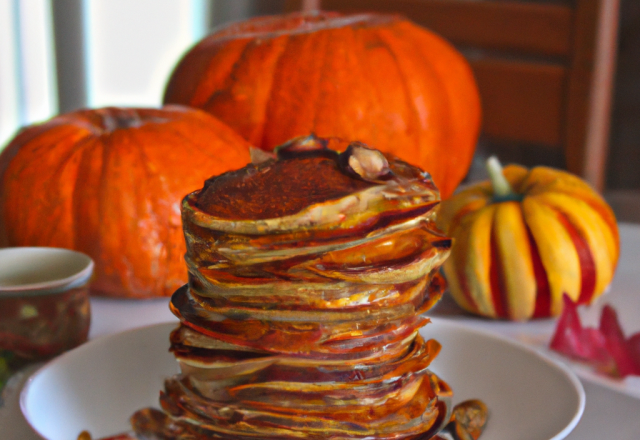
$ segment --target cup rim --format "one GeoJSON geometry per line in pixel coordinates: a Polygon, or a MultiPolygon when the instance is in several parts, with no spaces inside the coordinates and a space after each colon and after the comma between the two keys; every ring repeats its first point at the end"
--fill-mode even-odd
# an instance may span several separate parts
{"type": "Polygon", "coordinates": [[[66,253],[82,260],[82,269],[67,277],[48,281],[10,286],[4,286],[0,285],[0,298],[16,296],[32,296],[59,293],[64,291],[82,286],[88,282],[94,270],[94,262],[92,258],[85,253],[70,249],[55,247],[45,247],[19,246],[17,247],[0,248],[0,253],[25,252],[47,252],[66,253]]]}

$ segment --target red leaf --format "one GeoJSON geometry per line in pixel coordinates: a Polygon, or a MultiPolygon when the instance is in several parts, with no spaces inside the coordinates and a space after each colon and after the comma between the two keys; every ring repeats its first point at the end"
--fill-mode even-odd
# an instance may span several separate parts
{"type": "Polygon", "coordinates": [[[629,353],[635,364],[636,368],[640,369],[640,331],[631,336],[627,341],[627,346],[629,350],[629,353]]]}
{"type": "Polygon", "coordinates": [[[558,321],[555,333],[550,343],[550,348],[566,355],[581,358],[585,357],[582,349],[581,351],[580,337],[580,333],[582,329],[579,317],[577,313],[577,308],[575,304],[569,300],[566,294],[563,296],[564,306],[563,311],[558,321]]]}
{"type": "Polygon", "coordinates": [[[619,322],[616,311],[610,305],[605,305],[602,311],[600,323],[600,331],[606,339],[607,348],[615,360],[618,370],[619,375],[623,377],[630,375],[640,375],[640,369],[634,361],[631,355],[628,342],[625,337],[619,322]]]}
{"type": "Polygon", "coordinates": [[[614,360],[606,349],[606,340],[602,334],[597,329],[586,329],[582,327],[577,310],[577,305],[565,294],[563,297],[564,306],[563,311],[558,321],[555,333],[550,344],[550,348],[558,352],[567,356],[594,363],[601,370],[610,371],[614,365],[614,360]]]}
{"type": "Polygon", "coordinates": [[[619,323],[615,310],[608,305],[603,308],[599,328],[583,328],[577,310],[577,305],[565,294],[563,298],[564,307],[550,344],[551,349],[567,356],[589,362],[596,368],[605,373],[617,376],[640,375],[640,332],[627,340],[619,323]]]}

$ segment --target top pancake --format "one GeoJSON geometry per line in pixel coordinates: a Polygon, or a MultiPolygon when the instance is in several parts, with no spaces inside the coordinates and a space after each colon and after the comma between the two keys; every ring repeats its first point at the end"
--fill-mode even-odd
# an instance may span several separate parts
{"type": "Polygon", "coordinates": [[[358,144],[352,144],[342,153],[327,148],[319,139],[311,137],[302,139],[304,148],[294,144],[278,150],[276,158],[257,164],[250,164],[243,168],[212,177],[206,181],[204,187],[195,197],[194,204],[197,209],[216,218],[227,220],[256,220],[280,218],[293,215],[311,206],[340,199],[375,186],[410,182],[432,185],[428,174],[395,158],[387,158],[377,151],[358,144]],[[354,163],[354,155],[365,161],[369,167],[379,167],[373,170],[363,170],[359,163],[354,163]],[[362,156],[372,156],[374,165],[369,157],[362,156]]]}
{"type": "Polygon", "coordinates": [[[336,158],[320,157],[296,157],[285,160],[270,161],[257,165],[251,164],[239,170],[226,173],[214,178],[207,180],[196,201],[196,206],[204,212],[223,219],[255,220],[281,217],[294,214],[311,205],[341,198],[358,191],[371,187],[376,184],[351,177],[341,170],[338,164],[336,158]]]}

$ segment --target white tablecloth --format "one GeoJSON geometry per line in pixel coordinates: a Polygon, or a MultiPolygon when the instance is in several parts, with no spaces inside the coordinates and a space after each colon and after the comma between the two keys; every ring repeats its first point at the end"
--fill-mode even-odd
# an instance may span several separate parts
{"type": "MultiPolygon", "coordinates": [[[[586,394],[586,407],[583,417],[575,429],[567,438],[571,440],[640,440],[640,400],[605,386],[583,379],[582,381],[586,394]]],[[[594,324],[597,320],[601,306],[605,303],[612,304],[617,311],[624,330],[628,334],[640,331],[640,225],[620,224],[622,250],[620,263],[610,290],[592,307],[580,311],[583,321],[588,324],[594,324]]],[[[135,327],[176,320],[169,311],[167,299],[131,301],[94,298],[92,302],[92,320],[90,339],[135,327]]],[[[525,323],[514,323],[490,321],[462,315],[450,302],[445,301],[433,311],[434,315],[445,316],[475,328],[482,328],[534,346],[544,345],[554,328],[555,320],[542,320],[525,323]]],[[[38,366],[32,366],[16,375],[3,394],[5,401],[4,406],[0,407],[0,440],[30,440],[40,438],[31,431],[21,415],[18,404],[18,396],[21,385],[38,366]]],[[[524,432],[522,439],[527,438],[524,432]]]]}

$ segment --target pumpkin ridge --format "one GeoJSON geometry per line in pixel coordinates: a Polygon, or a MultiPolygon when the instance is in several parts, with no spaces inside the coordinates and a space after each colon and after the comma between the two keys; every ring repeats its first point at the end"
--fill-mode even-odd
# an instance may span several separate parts
{"type": "Polygon", "coordinates": [[[525,221],[525,227],[529,241],[530,247],[530,255],[536,281],[536,301],[533,316],[534,318],[551,316],[551,295],[547,273],[542,263],[537,244],[529,227],[525,221]]]}
{"type": "MultiPolygon", "coordinates": [[[[80,192],[79,189],[87,183],[81,179],[79,170],[82,168],[85,154],[90,154],[91,148],[91,141],[96,139],[91,133],[87,133],[77,144],[79,147],[73,148],[74,143],[70,144],[69,152],[64,157],[61,161],[56,174],[62,176],[63,170],[74,162],[70,159],[76,155],[80,157],[75,165],[75,175],[70,196],[71,212],[68,213],[69,219],[69,230],[74,231],[78,230],[79,208],[76,195],[80,192]]],[[[79,242],[77,233],[71,232],[71,241],[68,245],[74,249],[78,249],[79,242]]]]}
{"type": "MultiPolygon", "coordinates": [[[[114,181],[108,182],[104,177],[109,175],[108,168],[112,138],[111,136],[108,135],[97,138],[101,141],[95,143],[101,148],[100,155],[98,186],[93,189],[97,203],[97,209],[95,213],[97,220],[97,224],[96,229],[101,236],[108,236],[113,239],[104,228],[107,227],[107,223],[99,220],[106,218],[109,214],[107,194],[106,187],[114,181]]],[[[101,241],[97,240],[93,241],[84,238],[79,241],[81,245],[90,243],[90,247],[86,246],[82,246],[89,255],[95,255],[98,260],[102,260],[102,256],[106,253],[101,241]]],[[[107,268],[104,274],[107,280],[106,283],[94,284],[92,288],[99,292],[103,290],[110,290],[114,284],[113,279],[120,267],[107,268]]],[[[130,288],[128,277],[122,281],[126,290],[130,288]]]]}
{"type": "MultiPolygon", "coordinates": [[[[407,104],[407,108],[412,116],[410,119],[411,123],[407,120],[406,130],[406,134],[414,138],[414,145],[420,145],[419,134],[420,130],[416,130],[415,127],[420,127],[420,116],[417,109],[411,99],[411,93],[408,84],[407,75],[399,61],[396,53],[392,45],[388,40],[388,35],[385,35],[390,31],[387,29],[381,28],[376,31],[380,36],[380,40],[393,59],[399,75],[402,79],[401,84],[404,91],[404,99],[407,104]]],[[[395,26],[393,28],[395,31],[395,26]]]]}
{"type": "Polygon", "coordinates": [[[489,257],[489,288],[491,292],[491,298],[494,305],[496,316],[500,318],[506,318],[511,316],[507,299],[504,282],[500,274],[505,271],[501,263],[502,259],[498,252],[499,247],[497,243],[496,230],[495,224],[497,215],[493,216],[489,244],[490,246],[489,257]]]}
{"type": "MultiPolygon", "coordinates": [[[[44,130],[41,134],[30,139],[26,145],[31,145],[31,143],[36,142],[36,145],[29,149],[25,148],[19,148],[22,150],[22,154],[26,154],[29,156],[36,156],[48,153],[50,149],[48,149],[46,144],[42,141],[41,136],[45,135],[44,130]]],[[[66,141],[71,141],[69,130],[59,124],[53,124],[49,127],[46,127],[45,130],[51,130],[56,132],[56,136],[52,136],[50,132],[46,133],[48,143],[51,136],[54,143],[60,143],[66,141]]],[[[21,170],[29,166],[29,164],[25,162],[18,170],[18,174],[22,172],[21,170]]],[[[76,138],[82,140],[84,136],[79,136],[76,138]]],[[[90,132],[85,136],[90,136],[90,132]]],[[[7,168],[9,170],[10,163],[7,168]]]]}
{"type": "Polygon", "coordinates": [[[322,57],[323,61],[320,73],[320,75],[318,75],[316,87],[313,89],[316,90],[316,99],[312,100],[315,104],[311,107],[313,110],[313,115],[311,121],[312,132],[317,132],[318,113],[319,115],[318,107],[321,107],[320,103],[322,98],[322,94],[318,93],[321,89],[320,85],[321,85],[328,69],[328,66],[330,66],[330,58],[332,57],[327,56],[329,44],[328,38],[328,34],[323,32],[319,32],[314,35],[317,36],[321,35],[325,38],[322,38],[323,42],[323,53],[322,57]]]}
{"type": "MultiPolygon", "coordinates": [[[[69,164],[65,163],[72,157],[76,154],[83,153],[85,149],[90,149],[90,146],[84,144],[89,144],[93,138],[92,133],[87,133],[86,135],[77,137],[77,140],[74,139],[70,147],[68,152],[61,158],[61,162],[56,170],[55,174],[59,173],[69,164]]],[[[75,186],[81,183],[76,181],[74,185],[75,186]]]]}
{"type": "MultiPolygon", "coordinates": [[[[454,128],[454,124],[460,121],[453,120],[453,115],[458,116],[453,106],[454,100],[459,97],[452,93],[446,74],[436,67],[437,61],[433,63],[428,63],[426,67],[432,72],[432,74],[442,86],[446,98],[442,100],[442,104],[446,107],[446,111],[441,109],[441,112],[452,116],[440,121],[438,128],[445,133],[439,137],[445,140],[444,151],[440,153],[445,156],[445,160],[448,165],[442,168],[439,175],[440,182],[449,182],[451,173],[457,168],[460,153],[454,148],[447,148],[447,144],[451,146],[462,143],[459,139],[463,133],[454,128]]],[[[425,37],[441,39],[441,38],[425,29],[420,29],[420,33],[421,41],[425,37]]],[[[427,57],[428,51],[426,45],[418,45],[417,51],[427,57]]],[[[400,39],[405,31],[401,28],[407,24],[401,22],[397,27],[400,39]]],[[[440,191],[446,193],[450,192],[449,188],[444,184],[440,184],[440,191]]],[[[468,163],[463,165],[468,169],[473,158],[469,155],[468,163]]],[[[420,163],[428,163],[427,157],[420,157],[420,163]]],[[[433,49],[434,41],[429,41],[430,45],[429,48],[433,49]]],[[[428,150],[420,149],[423,154],[428,150]]],[[[461,85],[457,84],[456,89],[461,85]]],[[[440,57],[442,51],[439,50],[440,57]]]]}
{"type": "MultiPolygon", "coordinates": [[[[473,70],[466,60],[455,48],[450,42],[426,28],[420,33],[429,38],[434,49],[438,51],[438,61],[433,64],[436,74],[441,78],[447,98],[446,100],[452,116],[448,120],[449,130],[448,139],[452,139],[449,166],[445,167],[445,176],[450,175],[457,169],[461,167],[466,170],[470,168],[477,141],[470,143],[468,132],[472,133],[471,138],[477,140],[481,127],[482,116],[481,99],[473,70]],[[455,85],[448,79],[454,75],[457,80],[455,85]]],[[[419,50],[427,57],[428,53],[426,45],[419,45],[419,50]]],[[[467,172],[457,178],[454,174],[454,179],[458,181],[463,180],[467,172]]],[[[448,177],[443,179],[444,182],[454,181],[448,177]]],[[[453,193],[454,188],[445,190],[453,193]]]]}
{"type": "MultiPolygon", "coordinates": [[[[226,83],[220,84],[216,77],[219,75],[220,64],[225,64],[219,62],[219,55],[218,51],[209,59],[206,67],[202,69],[204,73],[199,75],[207,77],[207,81],[195,81],[195,77],[190,80],[196,84],[190,96],[184,101],[173,97],[176,93],[169,94],[170,89],[168,86],[163,102],[166,103],[172,102],[189,105],[203,109],[208,109],[212,98],[218,94],[220,90],[223,90],[234,77],[233,72],[237,67],[239,60],[247,49],[247,42],[239,40],[237,44],[243,48],[233,52],[237,59],[227,65],[227,72],[224,76],[226,83]]],[[[171,81],[180,76],[172,74],[171,81]]],[[[185,87],[179,84],[175,88],[185,87]]],[[[182,67],[182,61],[177,67],[182,67]]],[[[207,41],[203,39],[203,44],[207,41]]],[[[189,66],[189,63],[184,64],[189,66]]],[[[169,86],[173,85],[170,82],[169,86]]],[[[213,41],[211,43],[218,43],[213,41]]]]}
{"type": "MultiPolygon", "coordinates": [[[[204,108],[209,108],[217,97],[230,90],[230,86],[234,83],[237,76],[237,71],[242,63],[246,58],[247,54],[250,50],[250,45],[256,41],[246,41],[238,57],[231,66],[229,73],[225,78],[225,82],[215,90],[202,106],[204,108]]],[[[209,64],[214,64],[216,60],[213,56],[209,64]]]]}
{"type": "MultiPolygon", "coordinates": [[[[158,214],[167,213],[167,208],[160,203],[166,198],[154,198],[151,202],[153,205],[147,214],[148,209],[143,204],[141,207],[145,212],[145,217],[149,214],[156,226],[148,229],[156,232],[154,234],[144,233],[145,237],[154,238],[153,242],[160,252],[155,253],[148,253],[151,257],[149,262],[150,266],[150,271],[149,275],[154,281],[154,285],[153,290],[162,290],[158,280],[166,279],[168,275],[170,257],[168,253],[168,247],[165,243],[170,243],[170,228],[161,228],[159,224],[158,214]],[[163,257],[163,251],[167,254],[163,257]]],[[[147,186],[151,186],[155,192],[162,190],[166,194],[172,193],[161,177],[158,169],[154,169],[149,166],[152,162],[151,157],[146,153],[145,148],[154,148],[156,144],[145,143],[143,138],[138,143],[137,139],[143,134],[141,130],[133,130],[129,132],[130,138],[143,147],[137,149],[141,162],[142,167],[147,175],[147,179],[141,179],[147,186]],[[147,185],[150,183],[155,183],[152,185],[147,185]]],[[[148,126],[146,131],[156,131],[154,126],[148,126]]],[[[141,202],[141,198],[136,198],[136,205],[140,206],[141,202]]],[[[173,130],[167,130],[167,135],[175,131],[173,130]]],[[[168,223],[168,214],[163,220],[168,223]]],[[[183,144],[183,148],[187,145],[183,144]]]]}
{"type": "MultiPolygon", "coordinates": [[[[43,189],[32,179],[33,169],[29,165],[29,160],[25,160],[27,158],[38,157],[47,162],[53,153],[43,145],[42,138],[47,138],[46,131],[40,131],[38,136],[28,139],[34,144],[20,149],[10,160],[11,162],[7,166],[3,181],[0,186],[4,185],[10,189],[6,197],[10,202],[6,207],[8,211],[5,215],[9,229],[20,229],[27,238],[26,240],[14,240],[6,245],[20,246],[32,239],[36,238],[45,230],[55,229],[56,225],[49,222],[41,225],[35,224],[34,219],[30,219],[32,206],[35,203],[49,208],[50,200],[37,200],[43,196],[38,192],[43,189]],[[9,210],[9,205],[14,208],[9,210]]],[[[54,125],[55,139],[62,143],[68,134],[64,128],[60,129],[54,125]]],[[[67,243],[60,244],[55,239],[47,241],[46,245],[51,246],[67,245],[67,243]]],[[[48,177],[53,178],[58,175],[56,170],[48,171],[48,177]]]]}
{"type": "Polygon", "coordinates": [[[47,132],[51,127],[49,123],[44,123],[34,127],[33,131],[29,130],[25,130],[17,133],[13,141],[9,142],[0,152],[0,156],[2,159],[0,162],[0,186],[5,185],[4,181],[6,173],[12,161],[22,149],[21,144],[29,144],[47,132]]]}
{"type": "MultiPolygon", "coordinates": [[[[247,54],[251,49],[251,47],[256,45],[256,40],[250,40],[246,41],[240,53],[229,69],[229,74],[225,78],[224,84],[211,94],[211,97],[207,101],[205,105],[210,103],[211,99],[215,96],[223,91],[228,89],[230,84],[236,79],[237,75],[237,71],[240,67],[241,63],[246,60],[247,54]]],[[[215,58],[212,58],[210,62],[212,65],[215,61],[215,58]]]]}
{"type": "MultiPolygon", "coordinates": [[[[390,94],[381,90],[380,85],[386,82],[384,78],[390,69],[397,78],[400,74],[397,63],[393,62],[389,67],[382,65],[376,52],[381,51],[385,57],[394,60],[387,47],[380,37],[376,29],[362,28],[349,28],[349,40],[345,39],[342,44],[353,48],[345,53],[348,64],[353,75],[349,75],[353,82],[353,77],[360,77],[351,93],[361,112],[362,116],[358,122],[359,128],[355,133],[359,132],[364,133],[358,137],[356,133],[354,139],[362,139],[369,138],[372,145],[376,146],[380,144],[388,145],[387,151],[395,156],[393,137],[388,136],[390,132],[394,133],[397,143],[405,143],[401,140],[406,134],[406,130],[387,127],[391,122],[390,114],[385,111],[389,108],[395,108],[398,113],[402,112],[396,105],[385,101],[385,96],[390,94]],[[372,125],[371,121],[378,119],[378,123],[372,125]]],[[[396,82],[389,79],[390,88],[396,82]]],[[[401,102],[406,102],[404,97],[401,102]]]]}
{"type": "MultiPolygon", "coordinates": [[[[266,144],[266,128],[267,124],[266,119],[267,111],[274,96],[274,84],[275,74],[277,67],[269,69],[269,73],[268,77],[269,81],[268,90],[266,93],[266,98],[264,104],[260,109],[261,117],[258,119],[264,123],[258,125],[257,130],[260,132],[254,136],[261,141],[255,146],[262,149],[266,144]]],[[[279,65],[285,53],[290,41],[290,36],[287,36],[283,43],[278,46],[279,52],[276,56],[272,65],[277,66],[279,65]]]]}
{"type": "MultiPolygon", "coordinates": [[[[244,81],[237,77],[235,72],[240,67],[246,68],[255,64],[249,62],[248,58],[256,58],[260,60],[259,66],[262,71],[262,76],[257,78],[256,85],[265,82],[264,93],[261,88],[252,85],[254,94],[250,101],[239,107],[239,111],[232,119],[230,114],[222,120],[230,125],[247,140],[259,148],[265,148],[265,134],[270,124],[265,120],[273,97],[275,73],[289,45],[290,37],[282,36],[271,40],[270,44],[263,45],[259,40],[253,40],[248,42],[236,62],[237,64],[227,77],[227,83],[231,82],[231,86],[227,85],[220,91],[226,91],[233,97],[233,101],[239,101],[234,94],[234,87],[242,86],[246,87],[246,77],[244,81]],[[237,124],[237,129],[234,120],[243,114],[251,122],[250,127],[242,124],[237,124]],[[263,59],[253,54],[266,51],[263,59]],[[264,59],[272,59],[268,64],[264,59]]],[[[216,109],[212,114],[218,114],[216,109]]]]}
{"type": "MultiPolygon", "coordinates": [[[[48,154],[50,150],[42,139],[46,137],[47,142],[51,139],[55,144],[70,140],[70,130],[61,124],[51,124],[47,129],[46,133],[44,132],[40,135],[35,137],[30,140],[28,146],[20,149],[20,154],[27,154],[31,156],[36,156],[48,154]],[[54,132],[53,136],[51,132],[54,132]]],[[[22,168],[28,167],[28,164],[22,164],[22,168]]],[[[85,136],[78,136],[77,138],[81,139],[85,136]]]]}
{"type": "MultiPolygon", "coordinates": [[[[272,151],[277,146],[296,136],[302,136],[317,132],[316,122],[318,97],[320,90],[319,86],[322,81],[323,73],[316,75],[316,82],[305,91],[308,95],[300,98],[315,104],[307,106],[307,110],[314,113],[310,123],[298,118],[294,120],[295,124],[283,123],[280,119],[281,115],[271,108],[278,108],[282,92],[287,87],[279,87],[283,82],[284,67],[289,59],[287,56],[294,39],[292,35],[287,35],[285,42],[271,72],[270,90],[264,108],[265,117],[261,125],[262,135],[258,146],[267,151],[272,151]],[[285,131],[293,124],[295,130],[301,125],[305,128],[301,132],[285,131]],[[279,129],[274,132],[274,128],[279,129]]],[[[324,70],[326,65],[329,61],[327,55],[328,38],[329,34],[324,31],[308,35],[309,39],[313,38],[317,40],[313,45],[316,52],[315,59],[321,60],[321,69],[324,70]]]]}
{"type": "MultiPolygon", "coordinates": [[[[619,235],[617,223],[615,217],[613,213],[608,207],[603,199],[599,199],[581,198],[592,210],[598,214],[609,227],[610,228],[606,231],[611,233],[619,250],[619,235]]],[[[616,262],[619,256],[619,251],[615,258],[616,262]]]]}
{"type": "MultiPolygon", "coordinates": [[[[457,276],[455,277],[458,281],[462,290],[462,294],[470,307],[470,311],[477,314],[482,314],[479,299],[473,294],[472,290],[471,281],[472,277],[468,271],[472,269],[468,252],[455,252],[459,259],[458,264],[452,264],[453,260],[446,262],[450,264],[457,276]]],[[[459,227],[463,231],[459,236],[457,231],[451,234],[453,236],[458,236],[460,241],[464,240],[464,246],[457,244],[458,248],[467,249],[471,236],[467,230],[472,225],[478,215],[478,212],[471,214],[471,218],[463,219],[459,227]]],[[[456,251],[456,244],[454,240],[452,251],[456,251]]],[[[477,290],[478,286],[476,283],[475,287],[477,290]]]]}
{"type": "Polygon", "coordinates": [[[595,262],[587,242],[580,234],[576,226],[572,224],[568,216],[561,211],[557,210],[559,220],[567,230],[576,250],[579,259],[581,272],[581,286],[579,295],[576,302],[579,304],[588,304],[591,300],[595,292],[596,282],[596,269],[595,262]]]}
{"type": "Polygon", "coordinates": [[[452,244],[450,256],[445,262],[443,266],[443,270],[448,281],[448,286],[451,296],[455,296],[457,292],[463,299],[455,301],[462,307],[472,313],[478,313],[477,306],[471,298],[469,290],[468,281],[465,275],[466,262],[464,258],[464,253],[461,258],[456,251],[456,246],[461,246],[460,243],[467,239],[463,234],[457,236],[457,239],[452,239],[452,244]],[[453,272],[451,278],[448,272],[453,272]],[[457,290],[453,287],[457,284],[457,290]]]}
{"type": "MultiPolygon", "coordinates": [[[[431,174],[441,194],[450,194],[452,191],[446,178],[457,167],[441,166],[431,170],[429,164],[441,162],[437,157],[442,154],[446,159],[450,159],[449,145],[448,141],[452,126],[450,121],[451,115],[451,108],[448,94],[442,84],[442,78],[438,73],[432,62],[426,62],[427,58],[423,59],[409,56],[415,52],[413,45],[409,43],[406,31],[397,22],[393,27],[381,28],[380,31],[393,52],[401,76],[407,103],[412,115],[413,126],[408,124],[407,133],[412,140],[414,154],[416,158],[412,160],[421,165],[423,169],[431,174]],[[439,147],[434,150],[424,147],[432,144],[439,147]],[[423,92],[428,89],[428,93],[415,94],[414,88],[423,92]],[[412,74],[414,70],[422,72],[418,77],[412,74]],[[438,108],[437,112],[430,110],[434,107],[438,108]],[[399,58],[398,54],[408,55],[399,58]],[[412,79],[420,78],[419,83],[412,79]],[[429,130],[424,129],[431,126],[429,130]]],[[[408,148],[404,146],[405,155],[408,148]]],[[[452,164],[446,161],[447,166],[452,164]]]]}
{"type": "Polygon", "coordinates": [[[548,167],[540,166],[529,171],[527,178],[526,186],[523,186],[522,192],[526,192],[531,195],[535,195],[546,192],[551,193],[556,193],[574,197],[579,193],[581,199],[595,211],[599,213],[609,227],[611,231],[617,231],[617,224],[615,216],[600,194],[594,191],[592,187],[567,171],[557,170],[548,167]],[[554,180],[541,180],[538,176],[542,173],[553,173],[556,175],[554,180]],[[564,179],[567,183],[563,184],[564,179]]]}
{"type": "MultiPolygon", "coordinates": [[[[367,113],[372,113],[372,110],[376,109],[376,103],[382,107],[383,100],[379,88],[375,87],[375,82],[372,75],[367,74],[372,68],[372,59],[367,54],[369,50],[368,46],[371,42],[372,38],[376,40],[374,47],[379,47],[386,51],[384,44],[380,40],[376,32],[371,32],[361,28],[352,28],[353,40],[353,52],[352,56],[358,61],[357,64],[361,73],[362,82],[370,85],[367,88],[373,91],[372,95],[369,95],[371,101],[367,101],[367,113]]],[[[376,138],[382,137],[377,127],[371,126],[370,130],[376,138]]]]}
{"type": "MultiPolygon", "coordinates": [[[[64,141],[69,141],[71,140],[69,135],[64,128],[57,124],[53,125],[53,129],[60,132],[58,136],[54,137],[54,144],[56,139],[60,139],[60,143],[64,141]]],[[[42,145],[38,145],[33,149],[27,152],[29,156],[36,156],[39,154],[47,154],[48,150],[42,153],[38,153],[39,150],[47,150],[45,144],[42,145]]],[[[59,176],[66,164],[62,163],[50,174],[53,176],[59,176]]],[[[91,137],[89,137],[91,133],[87,133],[87,135],[77,137],[81,141],[71,141],[71,146],[75,142],[84,142],[91,137]]],[[[65,161],[72,157],[75,152],[71,147],[69,153],[64,157],[65,161]]],[[[39,141],[38,136],[31,139],[29,142],[39,141]]],[[[29,166],[28,162],[26,162],[19,171],[21,173],[21,169],[29,166]]],[[[25,214],[29,211],[25,210],[25,214]]]]}
{"type": "MultiPolygon", "coordinates": [[[[333,56],[328,55],[331,44],[329,40],[329,34],[325,32],[317,32],[315,36],[323,35],[324,47],[323,45],[322,67],[318,76],[318,82],[315,88],[317,96],[313,99],[314,105],[312,106],[313,110],[313,116],[311,122],[312,131],[318,131],[318,116],[322,114],[322,112],[318,110],[324,108],[323,103],[323,97],[321,92],[322,88],[322,84],[326,76],[329,76],[325,73],[330,69],[333,56]]],[[[330,104],[328,107],[331,108],[330,104]]]]}
{"type": "Polygon", "coordinates": [[[451,228],[456,227],[461,224],[463,220],[467,215],[471,214],[481,208],[492,203],[488,199],[484,198],[472,202],[462,207],[459,212],[455,214],[451,220],[451,228]]]}
{"type": "MultiPolygon", "coordinates": [[[[182,274],[184,280],[187,272],[183,264],[183,256],[186,251],[184,247],[184,235],[182,231],[181,222],[176,223],[171,220],[173,205],[166,206],[161,210],[157,209],[153,212],[161,212],[163,211],[167,213],[165,223],[168,227],[162,229],[163,237],[159,240],[163,245],[165,256],[160,262],[164,259],[164,264],[160,263],[162,270],[162,276],[158,278],[167,280],[164,287],[160,281],[157,287],[162,292],[164,296],[172,292],[184,283],[180,281],[174,289],[168,283],[177,278],[177,274],[182,274]],[[171,238],[177,234],[181,237],[178,241],[171,238]]],[[[181,145],[185,148],[193,148],[194,140],[190,138],[182,130],[185,125],[181,122],[172,125],[170,130],[163,133],[161,127],[154,127],[154,131],[166,141],[168,145],[181,145]],[[176,138],[176,142],[172,141],[176,138]]],[[[165,195],[175,195],[175,193],[167,181],[159,178],[161,168],[157,168],[156,174],[158,179],[163,185],[165,195]]],[[[202,149],[198,151],[213,160],[221,159],[219,155],[214,155],[213,151],[202,149]]],[[[178,198],[175,202],[179,213],[181,198],[185,194],[179,194],[178,198]]],[[[237,143],[237,140],[233,140],[225,139],[224,141],[230,144],[233,142],[237,143]]],[[[198,188],[189,188],[186,192],[188,194],[198,188]]],[[[157,206],[160,206],[161,199],[157,199],[157,206]]],[[[234,134],[244,141],[240,134],[234,134]]],[[[203,120],[202,125],[206,127],[203,120]]]]}
{"type": "MultiPolygon", "coordinates": [[[[592,192],[591,194],[586,193],[582,193],[580,199],[600,215],[606,224],[610,227],[612,231],[617,230],[617,222],[613,213],[602,196],[589,187],[592,192]]],[[[564,189],[553,187],[548,191],[552,193],[563,194],[571,197],[575,197],[575,193],[572,192],[572,188],[564,189]]],[[[535,184],[533,184],[531,189],[527,189],[530,191],[535,189],[537,194],[540,190],[537,189],[535,184]]]]}
{"type": "MultiPolygon", "coordinates": [[[[85,240],[83,234],[95,227],[97,227],[95,218],[85,218],[84,214],[87,205],[86,201],[95,202],[99,207],[99,202],[96,197],[98,188],[95,183],[100,181],[100,176],[96,177],[92,174],[93,166],[92,166],[98,153],[97,148],[105,148],[100,141],[100,137],[92,132],[83,140],[84,148],[78,151],[79,157],[78,171],[76,174],[73,185],[73,197],[71,201],[71,208],[69,214],[70,218],[70,222],[73,227],[70,232],[73,249],[89,254],[96,262],[96,272],[99,272],[100,257],[101,253],[86,245],[89,244],[95,247],[98,245],[97,241],[91,240],[85,240]]],[[[90,209],[87,211],[94,211],[90,209]]]]}
{"type": "MultiPolygon", "coordinates": [[[[121,225],[116,225],[117,236],[108,241],[109,247],[106,252],[120,251],[118,262],[121,268],[125,268],[124,287],[136,297],[142,296],[143,286],[152,278],[146,270],[152,258],[148,250],[142,245],[147,238],[149,234],[139,234],[131,235],[130,232],[136,232],[137,226],[146,214],[145,210],[141,210],[139,199],[143,191],[139,191],[140,185],[136,184],[137,180],[130,178],[127,173],[119,180],[128,188],[126,192],[127,198],[119,198],[122,203],[118,206],[119,210],[115,214],[124,214],[128,221],[121,225]],[[119,244],[129,237],[128,245],[123,249],[119,249],[119,244]]],[[[124,159],[123,150],[127,149],[126,154],[135,159],[128,163],[135,164],[139,170],[140,163],[136,163],[135,157],[140,157],[140,149],[131,147],[137,144],[133,139],[133,133],[139,130],[134,128],[126,131],[114,132],[109,138],[109,147],[107,152],[108,162],[104,163],[105,175],[114,175],[109,172],[110,167],[123,168],[128,164],[124,159]],[[116,135],[123,137],[116,143],[116,135]]],[[[113,188],[108,183],[105,187],[107,193],[113,197],[113,188]]]]}
{"type": "Polygon", "coordinates": [[[562,226],[567,229],[573,247],[579,260],[580,268],[580,277],[581,283],[574,301],[580,302],[581,295],[588,301],[592,301],[596,296],[602,293],[614,275],[611,265],[615,264],[617,251],[613,242],[615,232],[608,229],[608,225],[599,213],[595,210],[581,197],[571,198],[565,193],[552,192],[541,199],[545,205],[552,208],[556,217],[562,215],[566,224],[562,226]]]}

